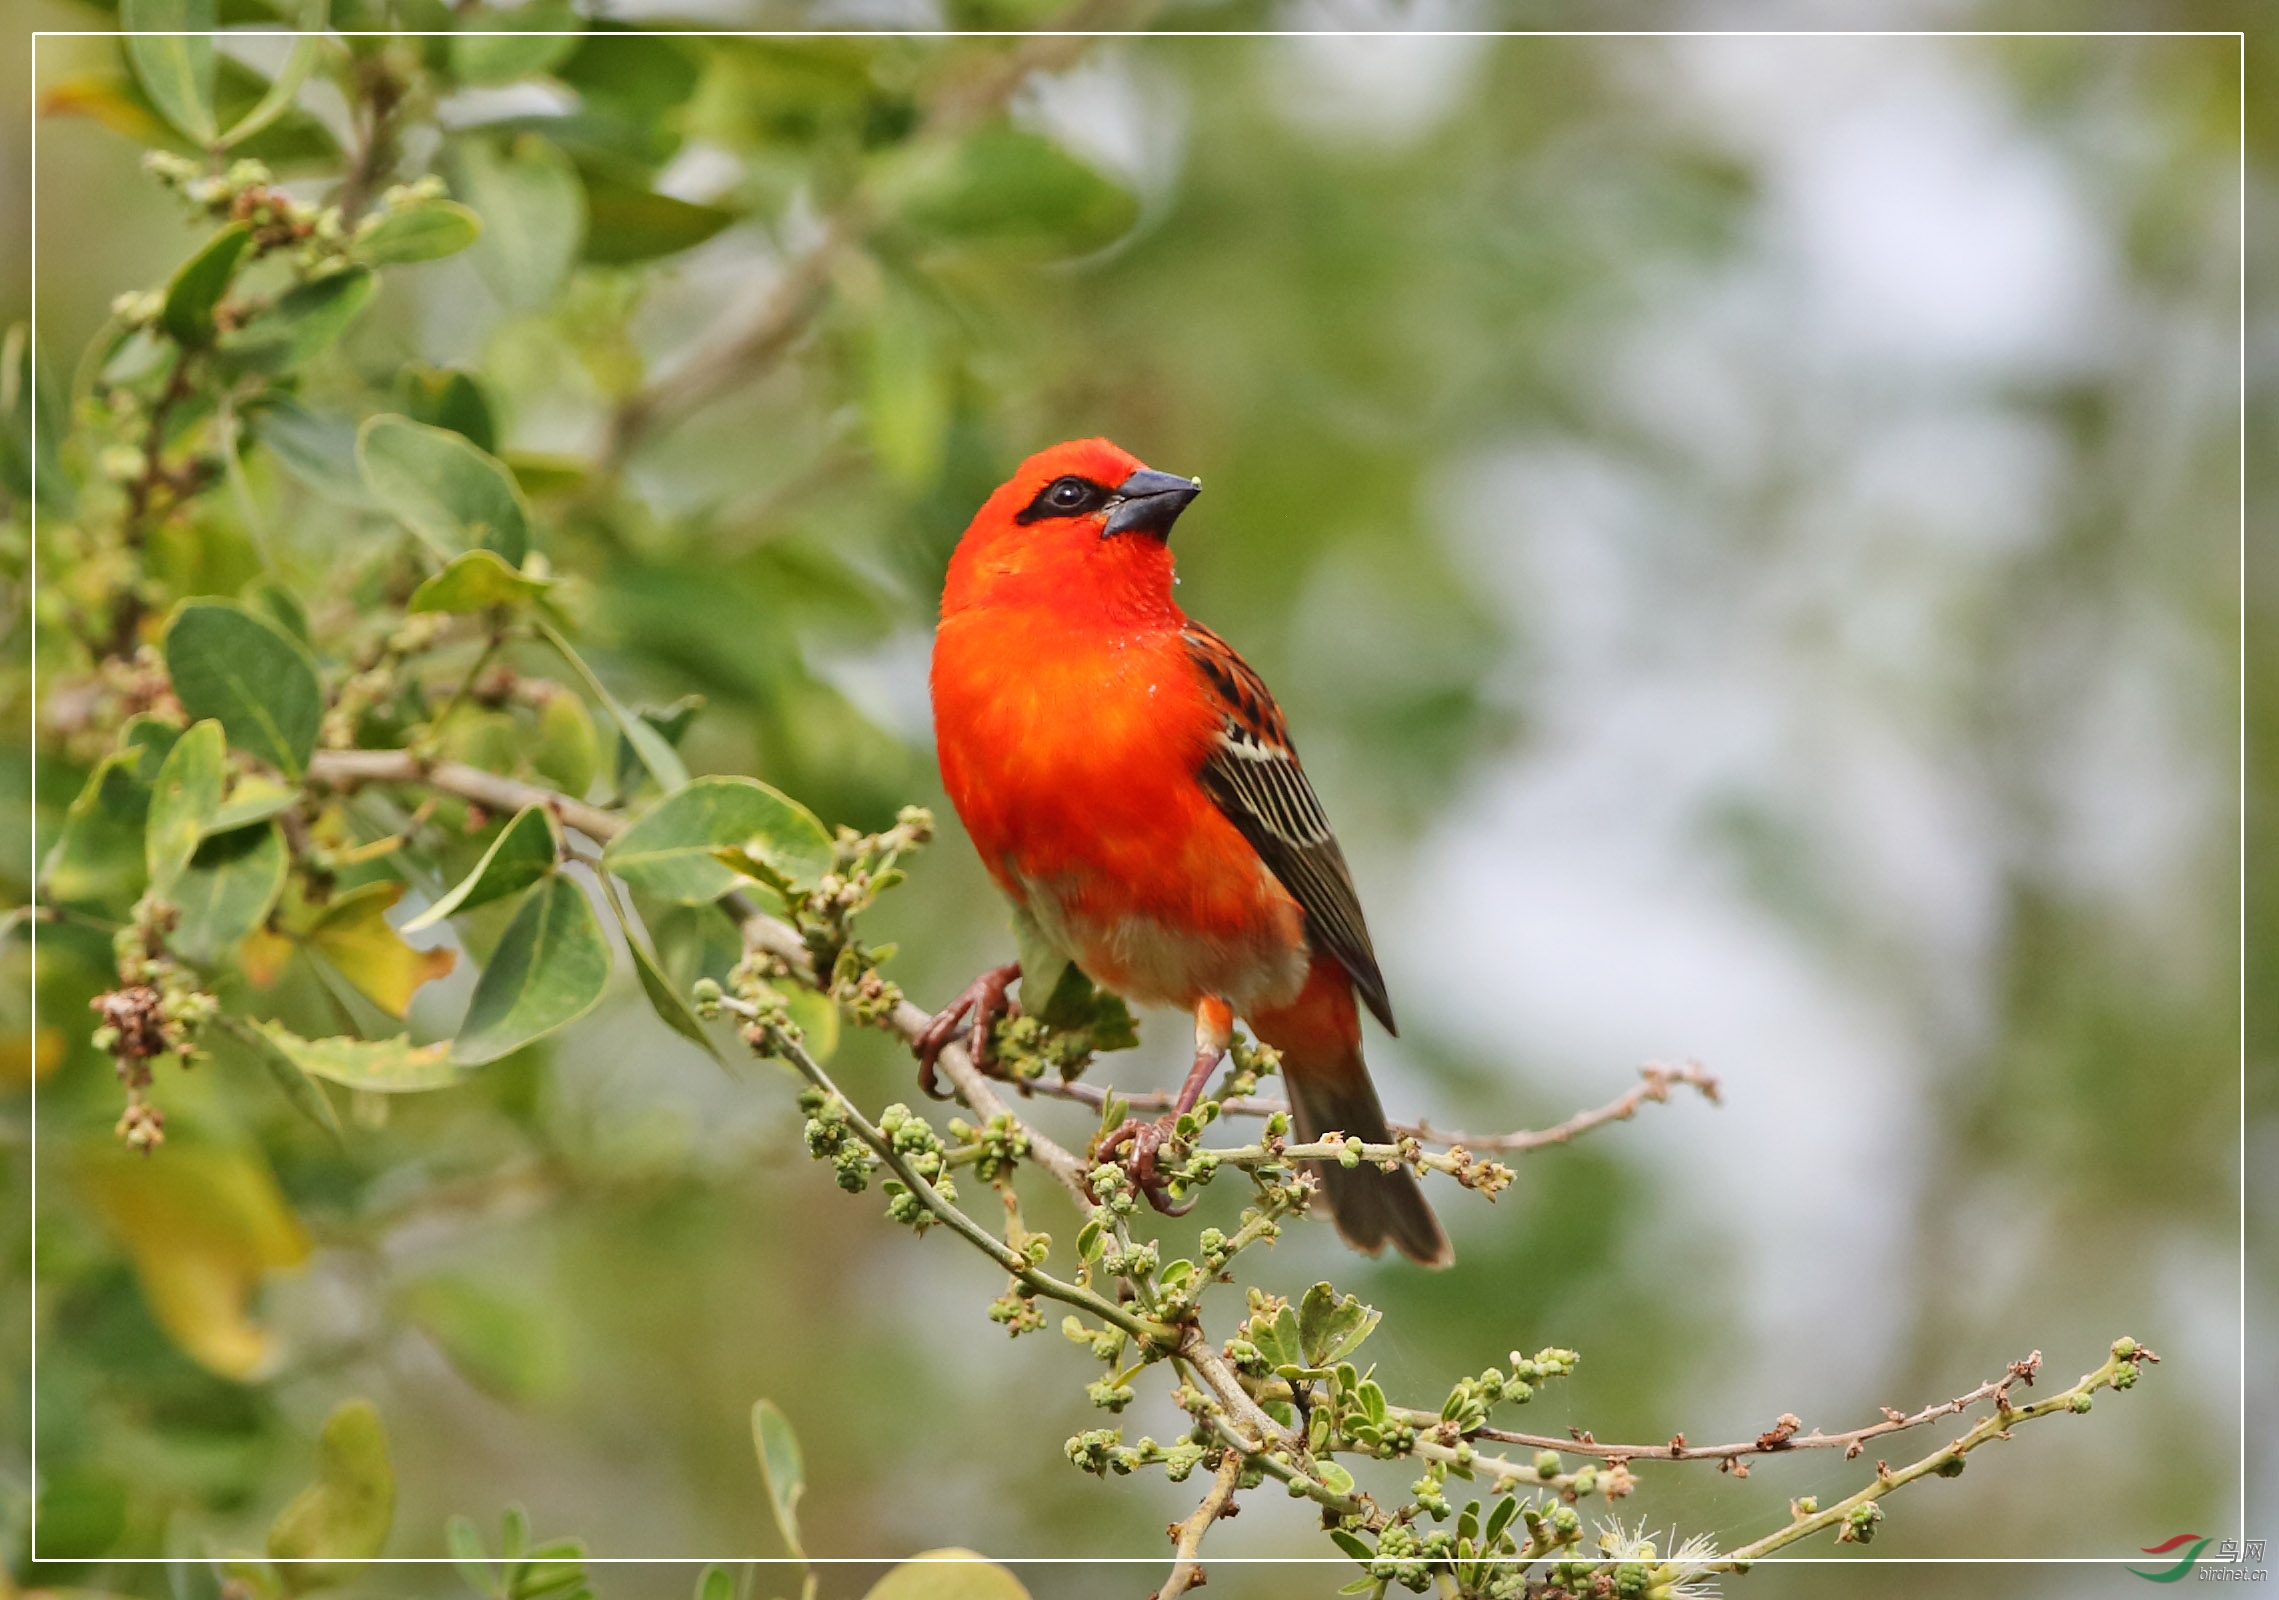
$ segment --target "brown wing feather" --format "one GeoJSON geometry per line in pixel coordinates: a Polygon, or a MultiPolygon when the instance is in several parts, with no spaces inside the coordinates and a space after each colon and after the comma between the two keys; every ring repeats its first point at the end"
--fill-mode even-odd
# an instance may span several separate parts
{"type": "Polygon", "coordinates": [[[1203,677],[1226,713],[1222,733],[1200,774],[1206,792],[1254,848],[1305,913],[1309,937],[1344,966],[1364,1002],[1389,1031],[1398,1031],[1348,867],[1321,805],[1290,744],[1284,718],[1263,681],[1225,640],[1202,625],[1188,622],[1183,637],[1203,677]]]}

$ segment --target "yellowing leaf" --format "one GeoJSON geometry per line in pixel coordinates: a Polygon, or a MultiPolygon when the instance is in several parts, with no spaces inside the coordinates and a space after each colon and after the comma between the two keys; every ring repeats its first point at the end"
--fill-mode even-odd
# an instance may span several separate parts
{"type": "Polygon", "coordinates": [[[359,992],[392,1017],[403,1018],[419,985],[448,974],[455,964],[455,953],[442,949],[415,951],[386,920],[386,912],[401,898],[405,886],[398,880],[363,885],[340,896],[327,907],[307,939],[359,992]]]}
{"type": "Polygon", "coordinates": [[[256,987],[265,990],[274,987],[296,947],[292,939],[264,928],[258,928],[244,938],[237,949],[240,969],[256,987]]]}
{"type": "Polygon", "coordinates": [[[303,1039],[273,1021],[253,1023],[255,1030],[303,1072],[361,1090],[386,1093],[419,1091],[450,1086],[462,1076],[449,1061],[450,1041],[414,1047],[405,1034],[384,1041],[347,1038],[303,1039]]]}
{"type": "Polygon", "coordinates": [[[107,1142],[89,1150],[77,1165],[76,1176],[91,1209],[129,1252],[145,1302],[161,1328],[189,1356],[220,1376],[248,1382],[275,1368],[278,1353],[272,1336],[251,1315],[251,1302],[267,1273],[303,1262],[310,1245],[266,1166],[254,1152],[175,1139],[148,1158],[107,1142]]]}
{"type": "Polygon", "coordinates": [[[385,1545],[392,1524],[395,1501],[395,1482],[380,1417],[369,1401],[358,1399],[343,1403],[329,1416],[319,1440],[318,1479],[287,1504],[268,1531],[267,1548],[287,1591],[295,1593],[344,1583],[362,1571],[385,1545]]]}
{"type": "Polygon", "coordinates": [[[1028,1591],[1011,1572],[968,1549],[952,1547],[924,1551],[893,1569],[868,1592],[865,1600],[1029,1600],[1028,1591]]]}

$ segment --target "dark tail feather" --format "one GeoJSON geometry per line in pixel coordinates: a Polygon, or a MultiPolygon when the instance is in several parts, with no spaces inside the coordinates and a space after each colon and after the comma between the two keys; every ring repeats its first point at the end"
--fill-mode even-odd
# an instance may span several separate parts
{"type": "MultiPolygon", "coordinates": [[[[1409,1259],[1429,1267],[1446,1267],[1454,1261],[1451,1245],[1409,1170],[1386,1171],[1367,1162],[1350,1169],[1336,1163],[1312,1163],[1339,1233],[1353,1248],[1375,1256],[1389,1240],[1409,1259]]],[[[1296,1139],[1310,1143],[1332,1129],[1369,1144],[1393,1142],[1376,1091],[1357,1057],[1326,1066],[1312,1065],[1286,1055],[1282,1073],[1290,1096],[1296,1139]]]]}

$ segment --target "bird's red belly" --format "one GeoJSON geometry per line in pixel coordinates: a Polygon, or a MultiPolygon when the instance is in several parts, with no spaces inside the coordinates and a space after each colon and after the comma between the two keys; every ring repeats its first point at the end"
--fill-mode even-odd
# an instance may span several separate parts
{"type": "Polygon", "coordinates": [[[1223,996],[1243,1011],[1284,1002],[1303,985],[1307,961],[1302,912],[1201,789],[1196,774],[1215,730],[1194,710],[1182,674],[1192,671],[1174,639],[1009,638],[1001,618],[986,641],[960,619],[945,623],[937,640],[934,682],[937,745],[946,788],[980,855],[1002,887],[1024,905],[1051,939],[1100,983],[1136,1001],[1190,1008],[1205,996],[1223,996]],[[1022,664],[1010,678],[988,669],[1007,658],[1022,664]]]}

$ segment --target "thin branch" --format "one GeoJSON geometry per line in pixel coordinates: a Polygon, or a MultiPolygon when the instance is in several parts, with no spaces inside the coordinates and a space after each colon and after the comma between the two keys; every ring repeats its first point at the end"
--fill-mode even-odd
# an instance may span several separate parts
{"type": "Polygon", "coordinates": [[[1203,1582],[1199,1551],[1204,1537],[1220,1517],[1234,1514],[1233,1496],[1244,1469],[1244,1457],[1231,1447],[1223,1450],[1211,1486],[1190,1516],[1170,1529],[1176,1548],[1174,1564],[1166,1581],[1150,1600],[1175,1600],[1203,1582]]]}
{"type": "Polygon", "coordinates": [[[1873,1505],[1880,1495],[1930,1474],[1951,1476],[1960,1472],[1966,1455],[1992,1440],[2009,1438],[2015,1426],[2061,1412],[2087,1411],[2090,1397],[2100,1389],[2126,1387],[2136,1382],[2139,1362],[2158,1362],[2159,1355],[2127,1338],[2115,1342],[2106,1362],[2064,1391],[2020,1408],[2007,1405],[2006,1380],[1995,1388],[1996,1408],[1953,1443],[1895,1472],[1879,1461],[1876,1482],[1831,1506],[1797,1518],[1788,1526],[1729,1553],[1708,1565],[1706,1570],[1745,1571],[1753,1561],[1810,1535],[1846,1523],[1854,1511],[1873,1505]]]}
{"type": "MultiPolygon", "coordinates": [[[[1667,1103],[1675,1086],[1691,1086],[1713,1104],[1720,1103],[1720,1081],[1695,1061],[1679,1066],[1650,1063],[1640,1068],[1641,1083],[1603,1106],[1580,1112],[1551,1128],[1485,1135],[1435,1130],[1426,1122],[1389,1124],[1391,1131],[1426,1144],[1464,1148],[1473,1152],[1523,1153],[1554,1144],[1565,1144],[1602,1126],[1630,1119],[1647,1103],[1667,1103]]],[[[1086,1083],[1042,1079],[1017,1083],[1020,1093],[1070,1101],[1101,1111],[1112,1094],[1134,1112],[1170,1110],[1174,1097],[1168,1090],[1125,1093],[1086,1083]]],[[[1271,1097],[1234,1097],[1218,1102],[1223,1115],[1262,1117],[1289,1112],[1288,1103],[1271,1097]]]]}
{"type": "MultiPolygon", "coordinates": [[[[1600,1443],[1584,1431],[1565,1438],[1487,1427],[1474,1430],[1467,1436],[1598,1458],[1610,1462],[1715,1460],[1726,1464],[1745,1457],[1817,1448],[1843,1448],[1846,1460],[1859,1456],[1868,1440],[1918,1427],[1991,1398],[2006,1406],[2009,1388],[2020,1382],[2030,1386],[2043,1358],[2039,1350],[2012,1365],[2002,1378],[1988,1380],[1968,1392],[1908,1415],[1887,1407],[1881,1422],[1840,1433],[1799,1433],[1797,1418],[1786,1414],[1753,1440],[1717,1445],[1689,1446],[1680,1433],[1667,1444],[1651,1445],[1600,1443]]],[[[1427,1425],[1439,1420],[1428,1413],[1401,1410],[1402,1419],[1427,1425]]]]}

